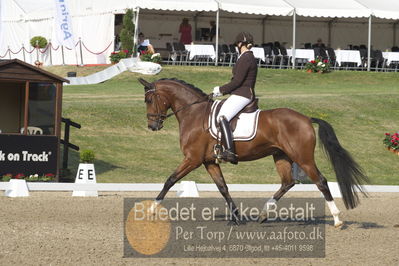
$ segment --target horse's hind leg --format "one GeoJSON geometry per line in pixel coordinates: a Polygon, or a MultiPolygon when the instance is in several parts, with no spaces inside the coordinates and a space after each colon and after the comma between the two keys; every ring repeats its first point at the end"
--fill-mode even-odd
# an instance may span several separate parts
{"type": "Polygon", "coordinates": [[[322,193],[324,197],[325,198],[330,211],[333,216],[334,220],[334,226],[337,227],[341,226],[343,224],[340,220],[339,218],[339,214],[340,212],[335,203],[328,186],[327,180],[320,172],[317,168],[314,162],[312,163],[305,163],[299,164],[302,169],[306,172],[311,179],[317,186],[318,188],[322,193]]]}
{"type": "Polygon", "coordinates": [[[295,185],[294,179],[293,181],[291,170],[292,162],[286,154],[278,154],[273,156],[277,170],[281,178],[281,186],[279,190],[266,202],[262,210],[258,221],[261,223],[267,220],[267,215],[268,211],[273,205],[287,192],[295,185]]]}

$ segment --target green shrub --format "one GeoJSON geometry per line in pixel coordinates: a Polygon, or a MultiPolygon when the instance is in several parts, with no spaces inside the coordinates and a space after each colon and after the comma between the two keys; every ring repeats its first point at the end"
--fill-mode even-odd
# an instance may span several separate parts
{"type": "Polygon", "coordinates": [[[80,154],[80,161],[83,163],[93,163],[95,158],[95,155],[93,151],[91,150],[83,150],[80,154]]]}
{"type": "Polygon", "coordinates": [[[45,38],[41,36],[34,36],[32,39],[31,37],[30,44],[34,47],[38,46],[40,48],[44,48],[46,47],[48,43],[46,39],[47,38],[45,38]]]}
{"type": "Polygon", "coordinates": [[[120,37],[121,43],[121,48],[124,50],[132,50],[133,48],[133,39],[134,31],[135,27],[132,20],[133,20],[133,10],[129,8],[123,18],[123,27],[121,31],[120,37]]]}

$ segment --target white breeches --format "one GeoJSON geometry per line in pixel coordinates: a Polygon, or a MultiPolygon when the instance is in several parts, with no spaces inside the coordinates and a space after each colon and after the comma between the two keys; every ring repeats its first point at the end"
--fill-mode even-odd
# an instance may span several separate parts
{"type": "Polygon", "coordinates": [[[225,116],[228,121],[229,121],[239,112],[247,105],[251,102],[251,100],[247,98],[240,96],[236,95],[232,95],[227,98],[227,99],[221,108],[216,121],[219,121],[220,116],[225,116]]]}

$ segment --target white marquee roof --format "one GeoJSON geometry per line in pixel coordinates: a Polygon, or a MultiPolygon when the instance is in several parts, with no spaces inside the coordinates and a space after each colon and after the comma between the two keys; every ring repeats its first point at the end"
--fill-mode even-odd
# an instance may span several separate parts
{"type": "MultiPolygon", "coordinates": [[[[220,9],[228,12],[264,15],[272,15],[289,16],[293,14],[294,8],[297,15],[312,17],[342,17],[346,18],[361,17],[369,17],[371,14],[377,17],[385,19],[399,19],[399,1],[397,0],[295,0],[199,0],[118,0],[111,1],[107,0],[69,0],[70,7],[69,8],[73,16],[81,16],[94,14],[123,12],[127,8],[132,8],[139,7],[145,9],[188,11],[205,11],[212,12],[218,10],[218,4],[220,9]]],[[[54,9],[54,0],[1,0],[1,7],[3,11],[2,21],[35,20],[45,19],[53,17],[54,9]]]]}
{"type": "Polygon", "coordinates": [[[295,7],[297,15],[310,17],[341,17],[345,18],[362,17],[369,17],[371,13],[370,9],[366,8],[366,7],[355,0],[285,0],[290,4],[295,7]]]}
{"type": "Polygon", "coordinates": [[[372,14],[376,17],[384,19],[399,19],[399,1],[397,0],[377,0],[379,1],[373,0],[360,0],[358,1],[372,10],[372,14]]]}
{"type": "Polygon", "coordinates": [[[293,14],[293,10],[294,8],[282,0],[246,0],[244,1],[240,0],[217,0],[220,4],[220,9],[226,11],[236,13],[243,13],[261,15],[272,15],[285,16],[289,16],[293,14]]]}

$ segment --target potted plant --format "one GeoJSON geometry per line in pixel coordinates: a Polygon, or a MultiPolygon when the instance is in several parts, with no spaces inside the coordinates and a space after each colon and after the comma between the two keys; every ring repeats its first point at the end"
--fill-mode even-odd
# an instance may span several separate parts
{"type": "Polygon", "coordinates": [[[80,159],[81,163],[89,164],[93,164],[95,159],[95,155],[93,151],[91,150],[83,150],[80,154],[80,159]]]}
{"type": "Polygon", "coordinates": [[[391,133],[385,133],[385,138],[383,139],[383,143],[387,149],[394,153],[396,153],[399,157],[399,133],[389,134],[391,133]]]}
{"type": "Polygon", "coordinates": [[[31,38],[30,43],[33,47],[38,48],[44,48],[46,47],[48,43],[46,38],[41,36],[35,36],[31,38]]]}

